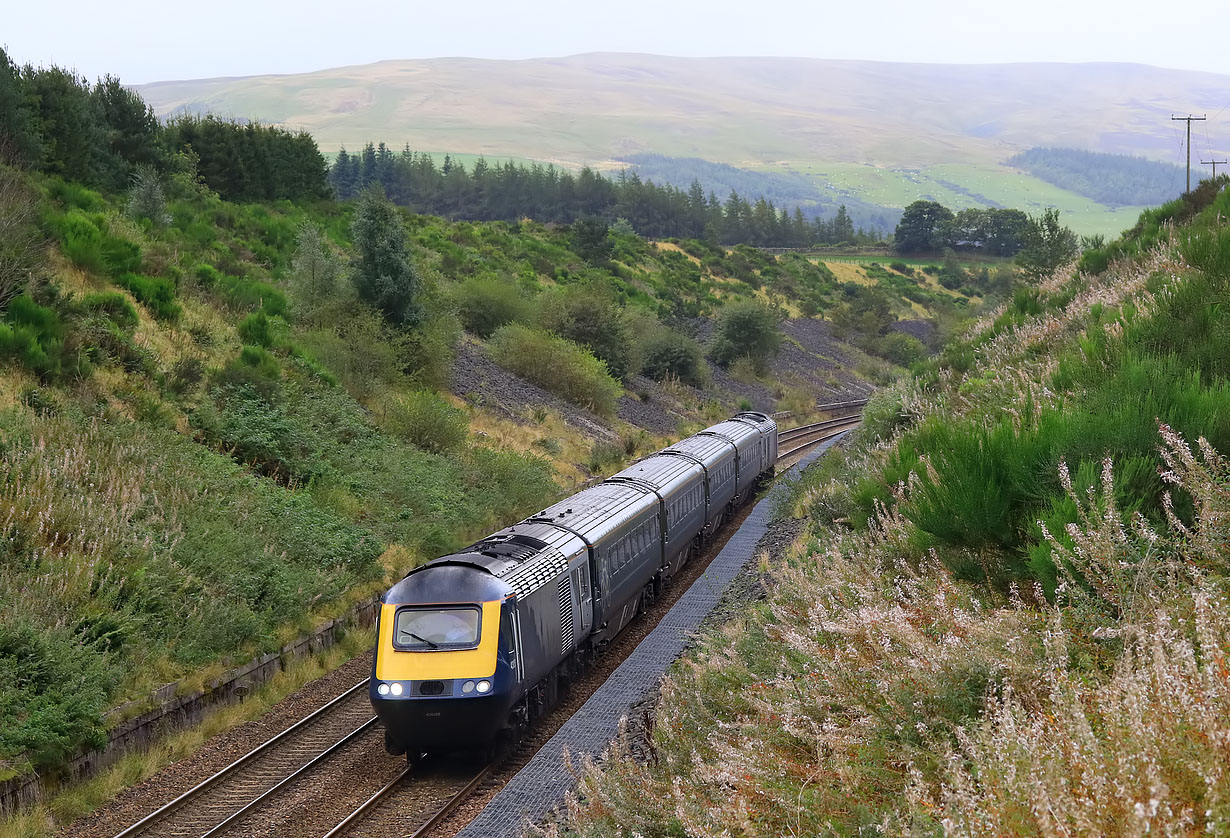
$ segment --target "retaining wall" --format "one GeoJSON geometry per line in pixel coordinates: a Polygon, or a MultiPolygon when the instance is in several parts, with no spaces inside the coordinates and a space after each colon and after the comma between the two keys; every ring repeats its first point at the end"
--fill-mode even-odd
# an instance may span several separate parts
{"type": "MultiPolygon", "coordinates": [[[[74,758],[56,776],[57,781],[86,779],[131,751],[145,749],[171,731],[198,723],[208,707],[241,701],[257,686],[267,681],[299,658],[331,648],[348,628],[371,626],[376,620],[379,601],[377,597],[356,605],[340,618],[326,622],[310,634],[284,646],[281,650],[260,656],[230,671],[204,689],[181,695],[181,682],[164,685],[145,699],[126,703],[110,710],[105,716],[108,721],[126,716],[136,707],[153,704],[153,709],[114,725],[109,731],[107,745],[74,758]]],[[[0,782],[0,814],[11,813],[35,803],[47,792],[44,778],[35,772],[0,782]]]]}

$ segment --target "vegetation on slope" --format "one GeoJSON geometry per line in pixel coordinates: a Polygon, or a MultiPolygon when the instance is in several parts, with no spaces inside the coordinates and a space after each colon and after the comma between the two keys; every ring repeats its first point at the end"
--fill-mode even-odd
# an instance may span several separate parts
{"type": "Polygon", "coordinates": [[[810,247],[822,244],[867,244],[879,242],[889,227],[883,218],[858,231],[844,205],[836,206],[830,218],[813,212],[806,216],[797,202],[791,212],[760,193],[754,201],[728,189],[724,202],[710,189],[707,194],[697,178],[684,187],[642,179],[636,172],[623,171],[613,180],[585,166],[577,173],[550,165],[506,163],[490,165],[480,157],[470,169],[446,155],[438,168],[432,155],[404,149],[396,154],[382,142],[375,146],[369,142],[357,155],[339,150],[328,177],[339,198],[350,198],[377,183],[394,202],[418,212],[477,220],[516,220],[528,216],[540,221],[568,223],[594,216],[622,219],[641,235],[658,238],[680,236],[731,244],[743,243],[769,247],[810,247]]]}
{"type": "Polygon", "coordinates": [[[1186,185],[1186,175],[1183,167],[1139,157],[1066,148],[1031,148],[1008,159],[1006,164],[1018,167],[1047,182],[1092,199],[1110,207],[1121,206],[1159,205],[1173,199],[1183,191],[1186,185]]]}
{"type": "Polygon", "coordinates": [[[1148,214],[1136,236],[1162,225],[1152,248],[1112,263],[1101,276],[1056,274],[983,321],[924,373],[874,398],[855,444],[804,477],[790,506],[807,524],[787,562],[774,570],[769,599],[710,635],[666,680],[644,763],[630,756],[631,741],[617,742],[601,767],[587,762],[564,831],[585,835],[818,834],[1003,835],[1218,834],[1230,828],[1230,784],[1226,772],[1230,691],[1225,677],[1230,635],[1226,545],[1230,529],[1230,367],[1222,309],[1230,302],[1230,194],[1223,181],[1148,214]]]}
{"type": "MultiPolygon", "coordinates": [[[[580,435],[543,408],[525,417],[524,445],[500,446],[490,416],[444,391],[462,328],[491,341],[484,351],[528,376],[552,365],[569,372],[542,381],[565,397],[606,415],[636,373],[703,385],[709,374],[704,358],[755,375],[774,351],[781,311],[827,312],[859,344],[902,365],[921,360],[922,344],[888,334],[897,310],[914,305],[952,319],[972,298],[926,286],[923,274],[879,268],[878,287],[836,280],[830,269],[795,253],[776,258],[746,246],[730,250],[694,239],[656,247],[622,224],[581,218],[565,229],[529,221],[477,223],[407,215],[374,190],[350,205],[323,199],[325,170],[309,136],[208,118],[158,125],[141,99],[108,80],[95,85],[58,69],[15,68],[0,54],[0,140],[16,165],[0,164],[0,645],[1,774],[49,769],[105,736],[105,712],[168,682],[203,684],[227,666],[275,646],[384,585],[392,575],[541,505],[560,490],[552,478],[567,470],[610,468],[651,441],[627,432],[620,445],[577,454],[580,435]],[[703,325],[723,312],[717,341],[702,343],[703,325]]],[[[969,275],[957,287],[976,293],[969,275]]]]}

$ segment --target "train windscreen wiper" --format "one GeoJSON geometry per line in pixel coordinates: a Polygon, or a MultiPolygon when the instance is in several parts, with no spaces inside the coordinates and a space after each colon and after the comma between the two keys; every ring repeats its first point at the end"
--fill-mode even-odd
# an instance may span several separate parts
{"type": "Polygon", "coordinates": [[[438,649],[439,647],[437,643],[420,636],[412,632],[403,631],[401,635],[411,638],[427,645],[433,649],[438,649]]]}

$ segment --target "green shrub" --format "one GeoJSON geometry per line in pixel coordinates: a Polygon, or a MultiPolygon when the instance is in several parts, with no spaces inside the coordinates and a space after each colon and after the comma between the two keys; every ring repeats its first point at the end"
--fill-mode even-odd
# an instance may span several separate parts
{"type": "Polygon", "coordinates": [[[138,273],[142,267],[141,249],[138,245],[125,239],[104,234],[101,246],[101,253],[102,261],[107,273],[114,277],[127,273],[138,273]]]}
{"type": "Polygon", "coordinates": [[[99,229],[89,217],[77,210],[72,210],[61,219],[58,226],[63,252],[74,265],[88,271],[102,272],[104,268],[102,247],[103,243],[103,236],[99,229]]]}
{"type": "Polygon", "coordinates": [[[496,331],[490,342],[490,352],[496,362],[524,378],[572,402],[604,415],[613,415],[622,389],[608,372],[606,365],[586,350],[565,339],[518,324],[509,324],[496,331]]]}
{"type": "Polygon", "coordinates": [[[1189,263],[1213,278],[1220,279],[1230,278],[1230,230],[1223,226],[1212,229],[1194,230],[1189,232],[1184,236],[1180,246],[1180,250],[1189,263]]]}
{"type": "Polygon", "coordinates": [[[892,332],[878,340],[875,353],[899,366],[908,367],[925,357],[927,348],[917,338],[902,332],[892,332]]]}
{"type": "Polygon", "coordinates": [[[245,344],[268,348],[273,345],[273,337],[268,318],[263,310],[259,310],[250,314],[242,320],[238,326],[238,334],[245,344]]]}
{"type": "Polygon", "coordinates": [[[25,754],[35,768],[53,768],[74,755],[82,745],[97,747],[106,742],[106,729],[101,715],[116,677],[101,656],[90,653],[86,645],[63,630],[49,630],[3,615],[0,619],[0,716],[6,721],[0,727],[0,755],[25,754]]]}
{"type": "Polygon", "coordinates": [[[739,358],[748,358],[758,373],[762,373],[767,367],[770,360],[777,354],[781,341],[781,334],[777,326],[781,316],[778,310],[753,300],[740,300],[729,304],[722,309],[713,341],[710,347],[710,357],[721,366],[728,366],[739,358]]]}
{"type": "Polygon", "coordinates": [[[620,443],[599,440],[593,444],[586,461],[586,467],[591,473],[598,474],[614,470],[624,464],[626,458],[624,446],[620,443]]]}
{"type": "Polygon", "coordinates": [[[464,412],[450,405],[435,393],[428,391],[417,391],[391,398],[385,405],[382,425],[389,433],[406,440],[420,449],[434,453],[449,451],[461,448],[468,438],[468,423],[464,412]]]}
{"type": "Polygon", "coordinates": [[[702,387],[706,384],[707,374],[700,345],[691,338],[668,329],[662,329],[650,335],[642,348],[643,354],[642,372],[649,377],[660,381],[673,377],[697,387],[702,387]]]}
{"type": "Polygon", "coordinates": [[[46,182],[49,195],[69,209],[78,209],[88,212],[98,212],[105,209],[105,203],[100,194],[77,183],[66,181],[59,177],[50,177],[46,182]]]}
{"type": "Polygon", "coordinates": [[[210,289],[216,287],[220,282],[222,275],[218,270],[211,265],[207,264],[199,264],[194,273],[197,284],[203,288],[210,289]]]}
{"type": "MultiPolygon", "coordinates": [[[[225,384],[214,393],[215,404],[194,414],[194,422],[212,439],[230,451],[236,460],[252,465],[265,474],[286,479],[307,479],[314,474],[311,440],[304,438],[294,417],[288,413],[280,398],[270,398],[269,393],[249,384],[225,384]]],[[[259,356],[251,352],[248,359],[241,359],[248,366],[259,366],[253,360],[259,356]]]]}
{"type": "Polygon", "coordinates": [[[590,281],[545,293],[540,299],[539,324],[545,330],[585,347],[606,364],[609,374],[622,380],[639,370],[640,360],[636,342],[623,308],[618,302],[614,289],[604,282],[590,281]]]}
{"type": "Polygon", "coordinates": [[[55,380],[64,370],[64,352],[65,328],[55,310],[38,305],[26,294],[13,299],[0,322],[0,357],[14,360],[26,367],[45,380],[55,380]]]}
{"type": "Polygon", "coordinates": [[[102,315],[122,329],[131,330],[138,325],[138,315],[136,310],[123,294],[116,292],[99,292],[85,295],[79,302],[79,306],[83,311],[102,315]]]}
{"type": "Polygon", "coordinates": [[[281,375],[281,366],[276,357],[261,347],[245,345],[241,350],[238,360],[239,364],[255,371],[265,378],[272,379],[278,379],[281,375]]]}
{"type": "Polygon", "coordinates": [[[1095,275],[1103,273],[1108,269],[1111,257],[1111,253],[1105,248],[1091,248],[1083,252],[1078,262],[1078,270],[1086,274],[1095,275]]]}
{"type": "Polygon", "coordinates": [[[163,277],[155,277],[129,273],[125,273],[116,278],[116,283],[131,292],[138,301],[147,307],[157,319],[172,321],[178,319],[183,310],[175,301],[175,285],[173,281],[163,277]]]}
{"type": "Polygon", "coordinates": [[[516,285],[496,278],[475,276],[465,280],[454,289],[453,298],[462,324],[466,330],[486,339],[499,327],[512,322],[529,322],[534,315],[533,304],[524,297],[516,285]]]}
{"type": "Polygon", "coordinates": [[[215,287],[229,307],[238,310],[247,310],[262,309],[269,316],[277,316],[286,317],[288,308],[285,294],[277,288],[265,282],[230,276],[218,273],[215,287]]]}

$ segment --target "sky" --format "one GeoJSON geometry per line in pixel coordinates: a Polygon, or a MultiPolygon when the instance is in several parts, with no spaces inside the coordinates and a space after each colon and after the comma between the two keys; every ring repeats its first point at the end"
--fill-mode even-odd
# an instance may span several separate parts
{"type": "Polygon", "coordinates": [[[508,59],[560,56],[597,51],[639,52],[685,56],[783,56],[947,63],[1130,61],[1165,67],[1230,74],[1230,51],[1224,47],[1230,8],[1223,0],[1192,0],[1176,8],[1150,0],[1030,0],[1024,3],[989,0],[794,0],[623,0],[614,4],[587,0],[464,0],[460,3],[395,1],[381,4],[310,0],[214,0],[208,4],[170,3],[165,0],[57,0],[53,2],[7,4],[0,21],[0,42],[16,62],[70,66],[91,79],[110,72],[129,85],[163,80],[300,72],[382,60],[459,56],[508,59]]]}

